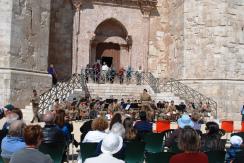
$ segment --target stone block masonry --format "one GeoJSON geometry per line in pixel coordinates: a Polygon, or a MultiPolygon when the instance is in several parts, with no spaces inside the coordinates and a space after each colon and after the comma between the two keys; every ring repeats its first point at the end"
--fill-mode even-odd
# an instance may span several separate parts
{"type": "Polygon", "coordinates": [[[50,0],[41,1],[33,0],[0,0],[0,15],[1,19],[0,24],[0,48],[1,46],[0,55],[0,85],[1,83],[0,92],[0,103],[3,105],[10,102],[20,107],[22,107],[28,103],[33,88],[43,91],[51,87],[51,78],[47,75],[49,39],[50,21],[50,0]]]}

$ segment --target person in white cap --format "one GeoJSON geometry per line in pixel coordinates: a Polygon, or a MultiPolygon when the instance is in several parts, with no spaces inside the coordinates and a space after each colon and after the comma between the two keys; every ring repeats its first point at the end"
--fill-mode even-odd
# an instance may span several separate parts
{"type": "Polygon", "coordinates": [[[227,150],[225,158],[226,162],[227,163],[229,163],[233,161],[236,157],[237,152],[240,152],[241,150],[241,146],[243,142],[242,138],[239,136],[235,135],[231,137],[230,140],[231,145],[229,149],[227,150]]]}
{"type": "Polygon", "coordinates": [[[86,159],[85,162],[86,163],[120,163],[126,163],[122,160],[120,160],[114,157],[113,158],[113,154],[117,153],[122,147],[123,145],[123,141],[122,137],[117,135],[117,134],[110,133],[103,139],[101,148],[102,154],[99,155],[99,156],[86,159]]]}

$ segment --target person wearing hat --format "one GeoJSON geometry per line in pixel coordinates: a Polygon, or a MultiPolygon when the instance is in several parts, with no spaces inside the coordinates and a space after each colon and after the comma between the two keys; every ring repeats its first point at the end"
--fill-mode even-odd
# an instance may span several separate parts
{"type": "Polygon", "coordinates": [[[117,153],[121,149],[123,145],[123,141],[122,137],[118,136],[117,134],[111,133],[110,133],[103,139],[101,148],[102,154],[99,155],[99,156],[86,159],[85,162],[86,163],[98,163],[102,162],[107,163],[105,162],[114,163],[124,163],[124,161],[122,160],[120,160],[112,156],[113,154],[117,153]]]}
{"type": "Polygon", "coordinates": [[[239,136],[235,135],[231,137],[230,140],[231,145],[229,149],[227,151],[225,157],[226,163],[229,163],[233,161],[236,157],[237,152],[240,152],[241,150],[241,146],[243,142],[242,138],[239,136]]]}
{"type": "Polygon", "coordinates": [[[175,146],[177,146],[177,143],[179,135],[182,129],[186,126],[191,126],[189,127],[193,128],[194,124],[192,120],[191,119],[188,114],[183,114],[177,121],[179,128],[173,131],[172,133],[167,140],[166,139],[165,145],[170,148],[170,147],[175,146]]]}
{"type": "Polygon", "coordinates": [[[205,127],[206,132],[201,137],[201,151],[205,152],[214,151],[219,150],[217,151],[225,150],[225,143],[221,138],[224,134],[224,133],[219,127],[218,123],[211,121],[210,121],[206,123],[206,129],[205,127]]]}
{"type": "Polygon", "coordinates": [[[12,122],[21,118],[14,110],[15,110],[15,108],[12,104],[8,104],[4,106],[4,110],[5,114],[4,112],[6,118],[6,122],[4,124],[2,129],[3,131],[8,130],[10,125],[12,122]]]}

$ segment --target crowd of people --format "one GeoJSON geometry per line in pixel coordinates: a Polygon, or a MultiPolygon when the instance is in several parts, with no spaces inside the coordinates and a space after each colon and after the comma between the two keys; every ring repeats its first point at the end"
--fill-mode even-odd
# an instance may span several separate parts
{"type": "Polygon", "coordinates": [[[141,66],[139,66],[138,70],[134,70],[134,72],[130,66],[129,66],[126,68],[122,67],[117,70],[114,69],[113,66],[111,66],[109,67],[105,62],[101,65],[99,61],[92,65],[88,64],[82,73],[86,74],[85,75],[86,82],[88,82],[91,78],[94,82],[99,83],[114,83],[116,79],[118,79],[118,83],[123,84],[125,80],[123,79],[126,79],[126,83],[129,84],[132,82],[133,77],[135,78],[136,82],[136,84],[141,85],[142,83],[143,72],[141,66]]]}
{"type": "MultiPolygon", "coordinates": [[[[208,162],[208,158],[205,153],[211,151],[222,151],[226,150],[226,140],[222,139],[223,135],[225,134],[224,130],[220,129],[218,123],[212,121],[206,122],[205,117],[210,111],[207,104],[198,104],[190,103],[186,105],[182,103],[175,105],[174,101],[168,102],[154,102],[151,98],[146,89],[144,89],[140,99],[136,100],[114,99],[109,99],[103,100],[99,98],[90,100],[84,98],[78,99],[74,99],[70,102],[64,99],[60,103],[60,99],[56,99],[52,109],[40,117],[34,108],[34,116],[32,122],[41,121],[45,123],[44,128],[37,125],[26,125],[23,119],[23,115],[20,109],[10,104],[6,105],[2,111],[1,118],[5,117],[6,121],[1,131],[1,156],[6,163],[38,162],[52,162],[51,157],[38,151],[38,147],[42,144],[49,144],[58,143],[64,144],[67,148],[71,142],[77,147],[79,143],[97,143],[97,149],[94,153],[94,157],[86,159],[84,163],[103,162],[120,163],[124,162],[126,147],[128,143],[136,141],[143,142],[145,134],[153,133],[153,123],[159,120],[168,120],[177,122],[178,128],[173,131],[165,141],[164,145],[168,151],[177,149],[176,154],[171,157],[170,163],[189,162],[187,163],[195,162],[204,163],[208,162]],[[72,135],[73,127],[72,120],[81,120],[85,122],[80,127],[81,136],[79,141],[74,140],[72,135]],[[202,133],[202,125],[206,126],[206,133],[202,133]]],[[[242,137],[236,135],[231,137],[230,141],[231,145],[227,150],[226,155],[226,161],[230,162],[234,160],[236,155],[242,148],[242,137]]],[[[34,89],[32,99],[33,107],[38,107],[38,102],[37,93],[34,89]]],[[[64,152],[63,161],[67,157],[64,152]]]]}

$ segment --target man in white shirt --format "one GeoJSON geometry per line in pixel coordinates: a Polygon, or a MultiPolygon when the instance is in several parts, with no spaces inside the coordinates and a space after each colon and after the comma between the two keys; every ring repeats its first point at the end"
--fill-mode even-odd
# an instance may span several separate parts
{"type": "Polygon", "coordinates": [[[113,158],[113,154],[117,153],[122,147],[123,145],[123,141],[122,137],[112,133],[110,133],[104,138],[102,143],[101,150],[103,153],[96,157],[86,159],[85,162],[86,163],[126,163],[122,160],[120,160],[114,157],[113,158]]]}
{"type": "Polygon", "coordinates": [[[101,73],[102,77],[102,79],[105,83],[106,76],[109,69],[109,68],[105,62],[104,62],[102,66],[102,75],[101,73]]]}

